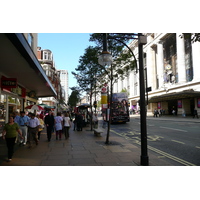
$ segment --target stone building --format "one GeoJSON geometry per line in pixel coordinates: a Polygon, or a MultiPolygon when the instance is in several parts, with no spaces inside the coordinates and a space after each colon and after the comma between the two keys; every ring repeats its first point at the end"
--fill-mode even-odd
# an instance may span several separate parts
{"type": "MultiPolygon", "coordinates": [[[[143,46],[144,58],[144,66],[145,70],[147,87],[151,89],[148,93],[148,99],[147,114],[152,114],[155,108],[159,110],[161,109],[165,111],[165,114],[172,114],[173,108],[179,116],[184,113],[187,115],[192,115],[195,108],[200,113],[200,42],[191,42],[190,38],[186,38],[182,33],[147,33],[147,44],[143,46]]],[[[135,70],[130,73],[128,77],[123,80],[118,80],[118,82],[114,84],[114,92],[119,92],[123,89],[127,90],[129,94],[130,107],[135,110],[139,110],[139,101],[140,97],[139,88],[139,74],[135,70]]],[[[133,40],[129,45],[135,55],[138,59],[138,40],[133,40]]]]}

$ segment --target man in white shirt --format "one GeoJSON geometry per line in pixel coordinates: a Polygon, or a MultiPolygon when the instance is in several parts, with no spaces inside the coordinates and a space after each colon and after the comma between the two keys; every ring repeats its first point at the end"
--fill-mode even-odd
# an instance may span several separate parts
{"type": "Polygon", "coordinates": [[[32,113],[31,116],[30,121],[29,119],[28,124],[29,140],[29,148],[33,147],[32,146],[32,142],[35,141],[36,145],[38,145],[38,140],[37,135],[39,128],[40,123],[38,119],[39,118],[36,118],[34,113],[32,113]]]}
{"type": "Polygon", "coordinates": [[[28,128],[27,126],[29,119],[29,117],[25,115],[25,112],[23,111],[20,112],[19,125],[23,136],[23,140],[21,140],[20,146],[21,144],[26,145],[27,139],[28,128]]]}

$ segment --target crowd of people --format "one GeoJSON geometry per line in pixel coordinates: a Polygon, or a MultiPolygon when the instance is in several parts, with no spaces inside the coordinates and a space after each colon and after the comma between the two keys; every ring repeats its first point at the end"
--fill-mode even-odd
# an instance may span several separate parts
{"type": "MultiPolygon", "coordinates": [[[[83,125],[84,127],[84,122],[83,117],[81,113],[71,113],[67,112],[63,113],[58,112],[56,117],[52,111],[48,111],[45,115],[42,111],[40,114],[30,113],[26,115],[24,111],[19,112],[15,111],[9,118],[9,122],[4,126],[2,136],[6,143],[8,151],[8,161],[9,163],[12,159],[14,151],[14,146],[17,142],[20,146],[24,146],[28,144],[28,147],[31,148],[33,144],[38,145],[41,135],[41,133],[46,127],[47,139],[50,143],[52,135],[55,131],[56,139],[62,140],[62,134],[64,134],[65,139],[69,139],[69,130],[73,123],[74,124],[73,131],[82,131],[83,125]]],[[[98,123],[98,119],[96,114],[93,114],[92,120],[95,128],[98,123]]]]}

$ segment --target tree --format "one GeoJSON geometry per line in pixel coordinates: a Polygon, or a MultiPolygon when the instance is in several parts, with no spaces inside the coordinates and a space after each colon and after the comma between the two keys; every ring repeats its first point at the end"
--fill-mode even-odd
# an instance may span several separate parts
{"type": "Polygon", "coordinates": [[[76,87],[74,87],[69,89],[73,90],[72,91],[71,95],[70,95],[68,100],[68,104],[71,108],[75,107],[80,100],[80,93],[78,88],[76,87]]]}
{"type": "Polygon", "coordinates": [[[200,33],[183,33],[179,36],[182,38],[184,34],[184,37],[187,38],[191,39],[191,42],[200,42],[200,33]]]}
{"type": "MultiPolygon", "coordinates": [[[[107,41],[108,43],[108,48],[112,55],[114,61],[113,62],[110,67],[104,68],[104,73],[107,77],[107,82],[104,75],[102,80],[107,83],[109,82],[110,84],[110,96],[109,100],[110,106],[112,103],[113,85],[119,78],[124,79],[127,75],[128,77],[129,72],[136,68],[137,64],[136,65],[136,61],[133,57],[132,52],[126,50],[126,49],[123,48],[132,36],[132,39],[134,34],[130,35],[131,34],[123,35],[115,34],[109,34],[111,39],[107,41]],[[120,36],[120,40],[116,39],[118,40],[112,39],[118,35],[119,38],[120,36]]],[[[98,45],[102,47],[103,39],[102,34],[101,34],[96,33],[91,35],[90,41],[95,41],[98,45]]],[[[107,133],[106,142],[106,144],[109,144],[109,135],[110,131],[111,117],[112,113],[110,113],[109,117],[107,133]]]]}
{"type": "MultiPolygon", "coordinates": [[[[98,61],[98,55],[99,49],[100,48],[96,47],[89,46],[89,47],[85,49],[85,51],[84,55],[80,57],[79,62],[79,64],[75,70],[78,72],[72,72],[72,73],[75,77],[77,80],[77,82],[82,91],[84,91],[88,93],[90,98],[90,109],[92,112],[92,97],[96,92],[97,82],[97,78],[102,72],[102,68],[99,66],[98,61]]],[[[91,131],[92,129],[92,119],[91,121],[91,131]]]]}

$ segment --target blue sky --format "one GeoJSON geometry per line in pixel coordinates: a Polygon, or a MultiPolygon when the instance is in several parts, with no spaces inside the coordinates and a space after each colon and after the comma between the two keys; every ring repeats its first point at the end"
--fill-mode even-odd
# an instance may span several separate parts
{"type": "MultiPolygon", "coordinates": [[[[75,69],[79,64],[79,59],[84,53],[86,48],[89,46],[96,45],[92,42],[89,42],[90,34],[91,33],[38,33],[38,46],[42,49],[47,49],[51,50],[53,54],[53,58],[56,66],[56,69],[64,69],[68,70],[69,82],[69,87],[77,86],[76,85],[76,79],[74,79],[72,74],[71,73],[71,72],[76,70],[75,69]]],[[[69,88],[69,93],[70,95],[71,91],[69,88]]]]}

